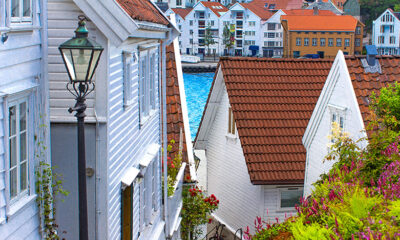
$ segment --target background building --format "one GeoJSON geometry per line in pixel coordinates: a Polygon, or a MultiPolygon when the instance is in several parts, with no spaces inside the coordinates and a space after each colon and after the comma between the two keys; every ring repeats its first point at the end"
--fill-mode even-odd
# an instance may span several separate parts
{"type": "Polygon", "coordinates": [[[393,55],[400,54],[400,12],[395,12],[390,9],[385,10],[373,23],[372,33],[372,43],[377,47],[378,54],[385,55],[393,55]]]}
{"type": "Polygon", "coordinates": [[[363,24],[352,16],[329,16],[313,15],[311,16],[282,16],[281,19],[284,30],[284,57],[300,57],[309,54],[318,54],[320,58],[329,57],[335,57],[338,51],[341,50],[347,55],[361,54],[362,50],[363,24]]]}

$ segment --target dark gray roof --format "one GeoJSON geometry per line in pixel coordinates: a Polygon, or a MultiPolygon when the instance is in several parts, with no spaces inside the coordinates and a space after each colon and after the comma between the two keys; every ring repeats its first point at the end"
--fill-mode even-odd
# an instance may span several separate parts
{"type": "Polygon", "coordinates": [[[308,9],[313,9],[315,5],[316,6],[317,6],[319,10],[329,10],[333,12],[338,15],[340,15],[344,13],[338,9],[331,1],[326,2],[322,2],[316,1],[315,2],[310,4],[307,8],[308,9]]]}
{"type": "Polygon", "coordinates": [[[169,8],[168,3],[166,2],[156,2],[155,4],[157,5],[159,9],[165,13],[169,8]]]}

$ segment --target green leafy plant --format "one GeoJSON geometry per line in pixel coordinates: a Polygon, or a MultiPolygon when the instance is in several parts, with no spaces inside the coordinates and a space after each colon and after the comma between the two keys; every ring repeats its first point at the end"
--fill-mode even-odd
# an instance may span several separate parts
{"type": "Polygon", "coordinates": [[[179,149],[178,151],[173,151],[174,145],[176,144],[175,140],[171,140],[167,147],[167,170],[168,174],[167,178],[168,188],[168,196],[172,196],[174,193],[174,186],[177,180],[178,179],[176,179],[182,165],[182,150],[179,149]]]}
{"type": "Polygon", "coordinates": [[[181,229],[181,238],[184,240],[194,240],[199,239],[202,233],[202,230],[199,226],[206,224],[211,222],[210,214],[217,209],[219,204],[219,200],[212,194],[208,197],[205,192],[204,192],[196,186],[192,187],[185,186],[183,190],[183,205],[181,213],[182,218],[181,229]]]}

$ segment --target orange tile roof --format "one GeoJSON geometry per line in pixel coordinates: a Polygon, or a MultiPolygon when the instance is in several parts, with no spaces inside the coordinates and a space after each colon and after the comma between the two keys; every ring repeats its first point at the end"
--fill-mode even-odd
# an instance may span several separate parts
{"type": "Polygon", "coordinates": [[[298,30],[303,31],[305,30],[310,31],[355,31],[358,21],[352,16],[347,15],[345,16],[340,15],[330,16],[322,16],[318,15],[318,16],[314,15],[310,16],[290,16],[284,15],[280,17],[282,21],[286,20],[288,24],[289,31],[294,31],[298,30]]]}
{"type": "Polygon", "coordinates": [[[119,5],[123,8],[125,12],[135,20],[151,22],[166,25],[170,24],[169,23],[169,22],[158,10],[150,1],[151,0],[116,0],[119,5]]]}
{"type": "Polygon", "coordinates": [[[254,0],[249,3],[250,4],[254,4],[258,6],[262,7],[267,10],[268,10],[268,6],[267,8],[265,8],[265,4],[268,4],[269,7],[272,3],[273,4],[275,5],[274,9],[269,9],[271,10],[288,9],[298,9],[302,8],[303,4],[303,1],[301,0],[254,0]]]}
{"type": "Polygon", "coordinates": [[[251,182],[255,184],[303,184],[305,171],[306,151],[302,143],[302,138],[308,123],[330,70],[333,60],[323,59],[279,59],[257,58],[244,58],[221,58],[219,65],[223,74],[230,104],[232,108],[251,182]]]}
{"type": "MultiPolygon", "coordinates": [[[[288,16],[309,16],[314,15],[314,10],[312,9],[294,9],[290,10],[283,10],[286,14],[288,16]]],[[[336,14],[329,10],[318,10],[318,15],[325,16],[336,16],[336,14]]]]}
{"type": "Polygon", "coordinates": [[[378,56],[375,58],[379,61],[381,68],[382,73],[365,73],[364,68],[361,62],[361,58],[365,58],[365,56],[346,56],[346,62],[351,79],[355,92],[362,116],[366,127],[368,126],[370,113],[369,106],[369,98],[372,92],[378,93],[381,88],[386,86],[395,82],[400,82],[400,56],[378,56]]]}
{"type": "Polygon", "coordinates": [[[171,151],[171,156],[173,159],[179,150],[179,146],[180,134],[182,130],[183,147],[182,152],[182,160],[188,164],[185,170],[185,179],[186,181],[186,176],[190,175],[188,159],[188,155],[185,135],[183,118],[181,104],[178,80],[174,49],[173,44],[170,44],[166,49],[166,67],[167,89],[167,95],[166,99],[167,109],[167,138],[169,143],[172,139],[176,142],[171,151]]]}
{"type": "Polygon", "coordinates": [[[181,16],[184,20],[186,16],[191,12],[193,8],[172,8],[171,10],[176,14],[180,16],[181,16]]]}
{"type": "Polygon", "coordinates": [[[225,6],[218,2],[210,2],[202,1],[201,3],[206,7],[210,9],[212,11],[219,17],[222,15],[219,13],[224,13],[228,11],[229,11],[229,9],[225,7],[225,6]]]}
{"type": "Polygon", "coordinates": [[[255,14],[263,20],[267,20],[275,13],[272,11],[270,11],[265,8],[262,2],[252,1],[254,2],[246,3],[241,3],[241,5],[245,8],[246,8],[255,14]]]}

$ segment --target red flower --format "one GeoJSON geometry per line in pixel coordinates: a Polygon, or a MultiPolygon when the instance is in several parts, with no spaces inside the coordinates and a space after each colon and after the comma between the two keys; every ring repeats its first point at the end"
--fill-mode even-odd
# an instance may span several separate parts
{"type": "Polygon", "coordinates": [[[188,181],[191,180],[190,176],[188,176],[190,175],[186,176],[186,178],[188,181]]]}
{"type": "Polygon", "coordinates": [[[211,198],[213,199],[217,199],[216,198],[214,194],[211,194],[211,198]]]}
{"type": "Polygon", "coordinates": [[[208,221],[209,224],[213,223],[212,222],[212,218],[209,218],[208,221]]]}
{"type": "Polygon", "coordinates": [[[215,201],[218,203],[216,204],[219,204],[219,200],[215,201]]]}

